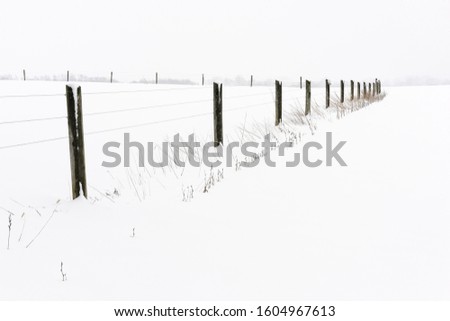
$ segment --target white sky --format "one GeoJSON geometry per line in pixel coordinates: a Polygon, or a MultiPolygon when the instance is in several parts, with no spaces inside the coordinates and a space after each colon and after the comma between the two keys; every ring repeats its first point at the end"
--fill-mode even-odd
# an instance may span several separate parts
{"type": "Polygon", "coordinates": [[[419,77],[450,79],[450,0],[444,0],[373,0],[369,1],[345,0],[271,0],[192,0],[128,1],[102,0],[76,1],[54,0],[0,0],[0,74],[25,68],[43,73],[62,72],[68,69],[85,73],[106,73],[110,70],[147,74],[150,78],[155,71],[173,75],[195,74],[242,75],[254,74],[260,77],[296,77],[302,75],[311,79],[334,78],[354,79],[375,78],[388,79],[419,77]]]}

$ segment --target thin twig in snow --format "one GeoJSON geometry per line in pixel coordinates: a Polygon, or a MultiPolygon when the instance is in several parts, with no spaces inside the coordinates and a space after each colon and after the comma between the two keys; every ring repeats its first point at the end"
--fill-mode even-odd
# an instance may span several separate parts
{"type": "Polygon", "coordinates": [[[56,204],[57,204],[55,208],[50,216],[44,225],[37,234],[28,244],[26,247],[27,248],[32,244],[41,233],[47,225],[52,218],[55,213],[57,212],[57,208],[59,204],[60,200],[58,200],[56,204]]]}

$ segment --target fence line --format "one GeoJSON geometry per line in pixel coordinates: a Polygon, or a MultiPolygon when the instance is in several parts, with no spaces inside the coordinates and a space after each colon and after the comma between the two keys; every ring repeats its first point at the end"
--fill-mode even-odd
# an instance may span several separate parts
{"type": "MultiPolygon", "coordinates": [[[[209,116],[213,115],[214,140],[216,147],[223,144],[223,134],[222,113],[232,112],[245,109],[266,106],[270,104],[275,104],[275,126],[282,124],[282,104],[296,100],[301,108],[300,98],[305,98],[305,115],[311,115],[311,97],[325,97],[325,108],[329,108],[330,100],[330,82],[327,78],[325,82],[325,93],[319,93],[311,94],[311,81],[305,80],[306,93],[300,97],[293,97],[282,100],[282,82],[275,80],[275,90],[241,95],[222,97],[222,84],[213,83],[213,99],[206,99],[128,108],[123,107],[117,109],[86,113],[82,112],[82,100],[81,87],[66,86],[66,94],[5,95],[1,99],[12,98],[66,97],[67,109],[67,116],[58,116],[13,120],[0,122],[0,126],[5,125],[68,119],[69,135],[8,145],[0,146],[0,150],[16,148],[69,139],[73,198],[78,198],[81,194],[86,197],[87,193],[86,177],[84,161],[84,137],[99,134],[172,122],[209,116]],[[83,133],[83,117],[122,113],[167,107],[212,102],[214,107],[212,111],[185,116],[171,118],[92,131],[83,133]],[[270,101],[223,109],[223,100],[230,100],[271,95],[273,99],[270,101]]],[[[98,95],[131,93],[204,89],[212,87],[199,87],[169,88],[163,88],[148,90],[131,90],[88,92],[82,95],[98,95]]],[[[368,82],[368,90],[364,81],[362,100],[381,94],[381,80],[375,79],[374,83],[368,82]]],[[[340,80],[340,91],[334,93],[342,105],[345,101],[345,94],[344,81],[340,80]]],[[[350,80],[350,101],[355,100],[354,89],[354,81],[350,80]]],[[[285,90],[285,93],[303,93],[302,89],[285,90]]],[[[360,83],[358,81],[357,95],[360,100],[360,83]]],[[[111,72],[111,82],[114,76],[111,72]]]]}

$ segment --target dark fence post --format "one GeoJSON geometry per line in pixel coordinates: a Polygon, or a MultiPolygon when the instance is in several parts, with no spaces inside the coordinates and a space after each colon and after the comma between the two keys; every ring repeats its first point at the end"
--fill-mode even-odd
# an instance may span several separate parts
{"type": "Polygon", "coordinates": [[[306,99],[305,106],[305,116],[311,113],[311,82],[308,80],[306,80],[305,83],[306,91],[305,95],[306,99]]]}
{"type": "Polygon", "coordinates": [[[202,75],[202,85],[203,87],[205,82],[204,79],[205,81],[204,74],[202,74],[202,75]]]}
{"type": "Polygon", "coordinates": [[[301,76],[300,78],[300,89],[304,88],[303,87],[303,81],[301,76]]]}
{"type": "Polygon", "coordinates": [[[377,95],[376,94],[376,87],[375,89],[376,84],[374,83],[373,83],[373,89],[372,87],[373,91],[372,97],[373,96],[377,95]]]}
{"type": "Polygon", "coordinates": [[[367,97],[367,91],[366,82],[364,82],[363,85],[363,98],[366,99],[367,97]]]}
{"type": "Polygon", "coordinates": [[[23,71],[23,80],[26,81],[26,72],[24,68],[23,71]]]}
{"type": "Polygon", "coordinates": [[[69,143],[72,187],[72,198],[75,199],[82,195],[87,199],[87,188],[86,179],[85,160],[83,124],[82,102],[81,87],[77,86],[76,89],[76,94],[73,92],[74,88],[66,85],[67,116],[68,120],[69,143]]]}
{"type": "Polygon", "coordinates": [[[70,75],[68,69],[67,71],[67,75],[66,79],[68,79],[65,81],[69,82],[70,80],[70,75]]]}
{"type": "Polygon", "coordinates": [[[282,82],[281,82],[277,80],[275,82],[275,88],[276,92],[275,97],[276,97],[275,104],[275,126],[278,126],[282,121],[282,82]]]}
{"type": "Polygon", "coordinates": [[[372,96],[371,95],[372,87],[371,89],[372,85],[370,82],[368,85],[368,97],[372,96]]]}
{"type": "Polygon", "coordinates": [[[214,115],[214,147],[217,147],[221,144],[223,144],[223,133],[222,110],[222,84],[213,83],[213,87],[214,115]]]}
{"type": "Polygon", "coordinates": [[[343,103],[344,103],[345,96],[344,93],[344,82],[342,79],[340,82],[340,87],[341,95],[340,102],[343,103]]]}
{"type": "Polygon", "coordinates": [[[351,95],[350,100],[352,100],[353,102],[354,98],[354,82],[355,81],[351,80],[351,95]]]}
{"type": "Polygon", "coordinates": [[[326,108],[330,107],[330,83],[328,79],[326,79],[325,87],[326,91],[326,108]]]}
{"type": "Polygon", "coordinates": [[[111,70],[110,77],[110,83],[113,83],[113,73],[111,70]]]}
{"type": "Polygon", "coordinates": [[[361,89],[360,82],[358,82],[357,85],[357,99],[359,100],[361,96],[361,89]]]}
{"type": "Polygon", "coordinates": [[[381,95],[381,80],[379,80],[379,92],[381,95]]]}
{"type": "Polygon", "coordinates": [[[158,72],[156,72],[155,75],[155,84],[158,84],[158,72]]]}
{"type": "Polygon", "coordinates": [[[251,88],[253,85],[253,75],[251,75],[250,84],[251,88]]]}

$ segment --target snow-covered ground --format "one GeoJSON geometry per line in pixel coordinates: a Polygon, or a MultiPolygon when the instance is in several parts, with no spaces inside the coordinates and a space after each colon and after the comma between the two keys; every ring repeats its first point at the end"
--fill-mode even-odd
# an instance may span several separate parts
{"type": "MultiPolygon", "coordinates": [[[[368,299],[450,299],[450,202],[448,198],[450,183],[449,145],[450,141],[450,87],[388,87],[386,99],[335,120],[336,108],[323,115],[324,121],[314,118],[317,130],[306,125],[288,128],[302,133],[302,141],[279,159],[276,169],[262,165],[249,169],[225,168],[224,178],[206,193],[201,193],[208,168],[190,169],[184,178],[177,168],[164,173],[154,171],[145,180],[138,169],[109,172],[100,166],[103,157],[101,147],[108,140],[121,140],[124,130],[86,136],[88,177],[90,200],[70,201],[70,178],[67,140],[0,150],[1,167],[0,230],[0,299],[142,299],[180,300],[368,299]],[[333,141],[347,140],[341,154],[348,166],[286,168],[283,163],[306,142],[312,140],[324,143],[327,130],[333,132],[333,141]],[[187,185],[195,187],[194,197],[188,202],[182,202],[182,188],[187,185]],[[133,179],[140,182],[138,192],[131,187],[133,179]],[[11,218],[10,250],[6,250],[11,218]],[[62,282],[61,263],[68,280],[62,282]]],[[[107,95],[83,95],[84,113],[88,113],[187,101],[206,101],[176,106],[176,110],[157,107],[137,112],[115,113],[101,119],[94,115],[85,117],[85,133],[119,127],[211,112],[211,88],[194,87],[183,90],[175,90],[107,95]]],[[[224,122],[229,140],[260,135],[274,129],[273,88],[243,88],[224,88],[224,122]],[[254,108],[249,105],[265,103],[254,108]]],[[[0,122],[65,115],[65,96],[1,100],[0,122]]],[[[203,142],[211,138],[212,119],[199,117],[135,128],[130,132],[135,140],[160,142],[178,132],[185,137],[193,131],[203,142]]],[[[44,125],[39,122],[0,126],[1,146],[68,135],[65,120],[59,119],[44,125]]],[[[287,115],[303,107],[303,92],[287,87],[284,96],[287,115]]],[[[64,87],[61,83],[36,83],[25,89],[31,94],[42,92],[39,86],[59,95],[64,87]]],[[[82,84],[83,93],[118,90],[114,85],[82,84]]],[[[11,81],[1,85],[5,96],[24,91],[11,81]]],[[[143,85],[117,85],[122,90],[139,90],[143,85]]],[[[323,105],[323,95],[315,98],[323,105]]],[[[316,89],[319,96],[324,89],[316,89]]]]}

